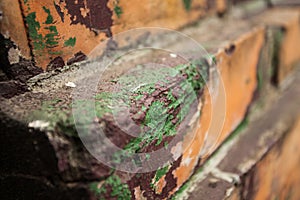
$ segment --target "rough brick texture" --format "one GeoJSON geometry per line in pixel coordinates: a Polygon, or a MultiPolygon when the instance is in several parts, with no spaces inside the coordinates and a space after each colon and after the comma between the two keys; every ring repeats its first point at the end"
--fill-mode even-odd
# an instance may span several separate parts
{"type": "MultiPolygon", "coordinates": [[[[0,171],[1,191],[6,199],[24,198],[37,199],[167,199],[171,198],[196,199],[259,199],[286,198],[297,199],[299,195],[296,190],[299,180],[298,172],[299,160],[296,154],[299,125],[297,121],[299,114],[299,71],[294,70],[300,61],[300,9],[287,6],[283,8],[267,8],[263,6],[258,10],[247,10],[252,4],[248,7],[233,7],[224,18],[209,15],[194,26],[182,28],[181,31],[205,46],[215,61],[192,55],[188,64],[181,60],[173,60],[174,55],[165,54],[159,55],[151,52],[118,61],[104,77],[96,97],[97,105],[101,108],[94,121],[104,127],[110,140],[123,148],[134,140],[123,132],[113,120],[111,113],[107,111],[105,101],[112,85],[122,83],[121,75],[138,64],[156,61],[175,68],[181,66],[184,76],[175,76],[171,83],[192,79],[194,85],[197,89],[199,101],[193,101],[182,123],[185,127],[183,140],[178,142],[171,153],[176,159],[172,164],[152,172],[131,174],[111,169],[98,161],[87,151],[78,137],[72,113],[72,88],[65,83],[76,81],[81,78],[88,78],[95,72],[87,70],[77,78],[78,65],[85,68],[91,62],[75,63],[85,60],[94,47],[103,40],[122,31],[141,26],[159,26],[177,29],[195,21],[210,11],[224,13],[229,1],[155,1],[142,4],[129,1],[45,1],[38,3],[32,0],[1,3],[1,9],[6,12],[14,5],[19,9],[11,15],[4,15],[1,25],[1,58],[4,64],[0,71],[1,105],[1,159],[4,164],[0,171]],[[195,66],[206,72],[208,84],[214,82],[216,77],[210,76],[210,70],[218,69],[222,82],[217,90],[214,102],[207,87],[197,87],[201,80],[195,66]],[[38,120],[47,122],[46,128],[41,130],[27,127],[38,120]],[[176,157],[176,148],[187,149],[180,157],[176,157]],[[10,25],[16,23],[22,24],[15,27],[10,25]],[[102,12],[95,12],[100,8],[102,12]],[[66,64],[71,66],[62,68],[66,64]]],[[[137,107],[130,107],[131,117],[138,122],[144,122],[145,116],[157,99],[168,105],[179,99],[166,100],[166,92],[171,86],[157,86],[152,93],[145,91],[140,99],[132,93],[131,100],[137,107]],[[131,110],[138,109],[140,105],[144,106],[145,112],[141,115],[131,110]]],[[[150,141],[141,141],[136,151],[150,151],[166,147],[174,135],[167,133],[150,141]]],[[[166,42],[166,47],[176,47],[191,55],[194,49],[189,49],[184,42],[170,35],[156,37],[156,42],[166,42]]],[[[126,46],[131,40],[118,43],[119,48],[126,46]]],[[[144,40],[142,36],[135,45],[143,46],[144,40]]],[[[176,117],[176,109],[170,109],[168,113],[176,117]]],[[[132,35],[132,42],[140,36],[132,35]]],[[[158,68],[152,71],[159,72],[158,68]]],[[[168,77],[162,77],[169,81],[168,77]]]]}

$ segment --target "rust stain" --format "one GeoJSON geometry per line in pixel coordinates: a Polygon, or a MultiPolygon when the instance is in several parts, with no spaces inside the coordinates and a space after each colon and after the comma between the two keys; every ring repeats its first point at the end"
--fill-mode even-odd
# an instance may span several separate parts
{"type": "Polygon", "coordinates": [[[69,15],[71,21],[71,25],[76,24],[80,24],[84,25],[91,30],[95,31],[96,33],[99,31],[104,31],[107,35],[109,38],[111,35],[111,31],[110,29],[113,24],[112,17],[112,10],[107,7],[108,0],[80,0],[76,1],[72,0],[64,0],[65,4],[65,8],[66,8],[69,15]]]}

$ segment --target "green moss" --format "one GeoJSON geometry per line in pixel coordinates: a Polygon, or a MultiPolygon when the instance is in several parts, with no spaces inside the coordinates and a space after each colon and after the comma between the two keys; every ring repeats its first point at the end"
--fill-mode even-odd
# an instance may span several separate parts
{"type": "Polygon", "coordinates": [[[183,193],[181,192],[184,192],[188,187],[188,183],[184,183],[176,192],[172,197],[171,200],[176,200],[179,195],[183,193]]]}
{"type": "Polygon", "coordinates": [[[122,8],[120,6],[116,5],[114,7],[114,11],[116,14],[118,18],[120,18],[122,13],[123,13],[122,8]]]}
{"type": "MultiPolygon", "coordinates": [[[[130,103],[140,99],[146,94],[150,95],[157,90],[156,84],[160,81],[163,86],[175,83],[169,83],[170,79],[166,79],[166,77],[172,77],[186,75],[186,79],[178,84],[182,91],[177,91],[178,98],[174,97],[172,93],[172,87],[168,89],[166,93],[162,94],[170,101],[167,105],[161,98],[153,101],[148,109],[144,104],[141,109],[145,114],[145,118],[141,125],[143,131],[143,127],[147,127],[146,131],[139,137],[133,139],[125,146],[126,154],[131,155],[139,151],[146,146],[156,141],[155,145],[159,145],[163,140],[164,137],[169,136],[174,136],[177,132],[177,128],[187,115],[189,113],[191,105],[196,101],[198,91],[204,88],[208,76],[207,71],[208,71],[206,63],[199,60],[186,64],[177,66],[172,69],[168,68],[164,68],[156,70],[143,70],[143,74],[136,74],[133,76],[121,77],[117,82],[124,87],[118,99],[124,99],[123,102],[127,102],[127,106],[130,107],[130,103]],[[175,116],[171,112],[176,109],[179,109],[179,113],[175,116]],[[142,83],[150,83],[145,85],[142,83]],[[125,95],[121,95],[123,91],[125,95]]],[[[116,153],[116,160],[122,162],[122,153],[116,153]]]]}
{"type": "Polygon", "coordinates": [[[43,102],[41,108],[31,113],[29,117],[29,120],[43,120],[49,122],[50,124],[47,130],[54,131],[58,131],[67,135],[71,137],[77,137],[77,133],[74,122],[73,116],[71,112],[71,108],[69,105],[57,106],[62,100],[58,99],[53,99],[55,100],[47,101],[43,102]]]}
{"type": "Polygon", "coordinates": [[[169,166],[168,165],[164,167],[157,170],[155,176],[155,180],[154,180],[156,184],[168,171],[169,170],[169,166]]]}
{"type": "Polygon", "coordinates": [[[54,55],[59,55],[63,54],[63,51],[48,51],[49,54],[54,55]]]}
{"type": "Polygon", "coordinates": [[[47,20],[46,18],[45,24],[52,24],[53,22],[53,17],[50,12],[50,9],[48,9],[44,6],[43,5],[43,9],[47,14],[47,20]]]}
{"type": "MultiPolygon", "coordinates": [[[[95,107],[90,107],[92,102],[85,100],[76,101],[71,105],[66,105],[60,106],[56,100],[43,102],[42,108],[32,114],[36,118],[33,120],[41,119],[51,122],[51,129],[59,131],[73,137],[77,137],[77,131],[76,131],[71,107],[74,106],[81,109],[82,113],[80,121],[83,128],[89,125],[90,122],[87,116],[92,116],[94,111],[98,118],[102,118],[107,112],[116,115],[125,107],[131,108],[133,102],[137,101],[145,94],[151,94],[157,90],[155,83],[164,79],[164,83],[160,83],[163,85],[169,85],[167,77],[173,77],[184,74],[187,75],[185,80],[179,84],[182,92],[178,92],[178,97],[173,96],[171,87],[162,95],[170,101],[167,105],[161,98],[152,101],[150,106],[141,105],[140,112],[145,112],[145,117],[141,125],[141,129],[146,131],[141,136],[133,139],[124,148],[129,155],[133,154],[139,151],[144,147],[156,141],[156,145],[160,144],[165,136],[174,136],[177,132],[177,128],[184,119],[188,113],[192,104],[197,98],[196,93],[205,86],[205,82],[207,78],[207,67],[203,62],[196,61],[191,63],[175,67],[176,70],[170,69],[149,70],[149,73],[144,71],[138,79],[136,73],[134,76],[122,77],[115,81],[122,86],[120,91],[112,92],[103,92],[95,95],[95,107]],[[175,115],[171,114],[174,109],[179,109],[179,113],[175,115]],[[149,84],[143,85],[144,81],[149,84]],[[203,77],[198,77],[200,73],[203,77]],[[136,85],[142,85],[137,88],[136,85]],[[147,129],[142,128],[147,127],[147,129]]],[[[115,160],[121,162],[123,155],[117,153],[115,160]]],[[[140,160],[132,160],[138,164],[140,160]]]]}
{"type": "Polygon", "coordinates": [[[123,12],[122,8],[119,6],[119,0],[115,0],[114,3],[114,8],[113,9],[118,18],[120,18],[123,12]]]}
{"type": "Polygon", "coordinates": [[[74,47],[76,43],[76,37],[72,37],[74,38],[70,37],[69,39],[64,42],[64,46],[67,46],[65,47],[69,46],[74,47]]]}
{"type": "Polygon", "coordinates": [[[57,41],[59,40],[58,37],[59,36],[56,26],[48,26],[50,27],[45,27],[46,30],[49,30],[49,33],[46,34],[44,38],[45,43],[47,48],[52,48],[57,46],[59,42],[57,41]]]}
{"type": "MultiPolygon", "coordinates": [[[[102,118],[104,114],[109,113],[113,114],[114,113],[116,114],[118,111],[118,107],[115,106],[119,105],[119,100],[125,99],[124,100],[126,101],[123,94],[118,92],[113,93],[107,92],[101,92],[103,93],[96,94],[94,98],[95,98],[95,109],[96,115],[98,118],[102,118]]],[[[129,103],[127,100],[126,104],[124,102],[123,105],[124,105],[128,105],[129,103]]]]}
{"type": "Polygon", "coordinates": [[[188,12],[191,8],[191,6],[192,0],[183,0],[184,7],[188,12]]]}
{"type": "Polygon", "coordinates": [[[36,13],[34,12],[30,13],[27,15],[25,20],[28,27],[28,30],[31,41],[32,39],[34,49],[35,49],[37,54],[39,55],[43,55],[42,52],[45,48],[48,48],[49,54],[53,54],[55,55],[63,53],[61,52],[54,52],[50,49],[56,47],[59,43],[59,34],[57,30],[56,26],[50,24],[53,24],[53,17],[50,12],[50,10],[43,6],[43,10],[47,13],[47,17],[45,22],[43,23],[49,25],[43,29],[48,30],[48,32],[44,37],[43,35],[38,33],[41,27],[39,22],[37,21],[36,20],[36,13]]]}
{"type": "Polygon", "coordinates": [[[59,52],[53,51],[51,49],[57,46],[58,46],[59,42],[59,34],[56,26],[52,25],[54,23],[53,18],[53,17],[50,12],[50,9],[47,9],[44,5],[43,9],[47,14],[47,18],[44,24],[50,25],[46,27],[43,29],[50,31],[43,37],[43,41],[45,44],[46,48],[49,48],[48,53],[54,55],[58,55],[62,53],[63,52],[59,52]]]}
{"type": "Polygon", "coordinates": [[[32,12],[27,15],[25,20],[28,27],[28,32],[30,37],[33,42],[33,46],[35,50],[41,50],[45,48],[45,45],[43,41],[43,37],[42,34],[39,34],[38,31],[40,29],[40,25],[38,21],[36,21],[36,12],[32,12]]]}
{"type": "Polygon", "coordinates": [[[165,143],[164,141],[164,148],[167,149],[169,144],[168,144],[167,140],[165,143]]]}
{"type": "Polygon", "coordinates": [[[242,131],[248,126],[249,122],[248,116],[246,116],[235,129],[231,134],[227,137],[225,142],[228,141],[229,141],[234,138],[242,131]]]}
{"type": "Polygon", "coordinates": [[[101,194],[106,193],[106,188],[104,187],[99,187],[101,188],[98,187],[99,183],[98,182],[94,182],[89,184],[89,189],[97,196],[101,194]]]}
{"type": "Polygon", "coordinates": [[[119,177],[115,175],[111,175],[111,176],[107,178],[100,188],[98,188],[98,183],[91,183],[89,186],[90,190],[100,199],[103,199],[103,196],[107,193],[108,189],[111,189],[111,194],[110,192],[109,196],[114,197],[118,200],[130,200],[131,198],[131,193],[127,184],[126,183],[122,183],[119,177]]]}

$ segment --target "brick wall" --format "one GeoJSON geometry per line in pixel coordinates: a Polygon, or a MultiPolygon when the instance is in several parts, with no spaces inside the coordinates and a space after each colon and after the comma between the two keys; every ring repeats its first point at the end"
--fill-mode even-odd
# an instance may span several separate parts
{"type": "Polygon", "coordinates": [[[0,83],[1,150],[1,192],[6,199],[189,199],[298,199],[299,167],[297,146],[299,125],[299,82],[300,10],[297,1],[286,2],[274,1],[169,1],[161,2],[85,1],[44,1],[40,3],[29,1],[6,1],[0,4],[2,12],[1,25],[1,78],[0,83]],[[96,70],[90,67],[100,62],[102,58],[110,58],[116,56],[117,61],[102,76],[94,95],[95,116],[88,130],[94,135],[94,124],[100,124],[108,138],[120,147],[136,152],[147,153],[166,148],[173,161],[152,171],[137,169],[135,173],[110,168],[89,153],[78,131],[81,124],[76,123],[75,108],[82,107],[81,116],[87,115],[91,108],[85,108],[81,101],[74,100],[77,91],[87,91],[95,85],[81,86],[82,81],[94,80],[96,70]],[[141,87],[129,92],[130,104],[129,117],[124,110],[116,114],[108,109],[114,101],[124,98],[124,94],[114,91],[115,84],[126,89],[127,80],[121,77],[137,66],[153,62],[181,69],[184,79],[178,74],[172,78],[163,74],[157,66],[133,79],[129,83],[155,76],[157,85],[153,88],[139,91],[141,87]],[[118,33],[143,26],[156,26],[178,30],[204,47],[208,52],[208,57],[199,54],[175,33],[149,31],[146,36],[135,32],[130,39],[118,40],[118,33]],[[197,95],[195,100],[190,101],[193,97],[184,93],[180,110],[189,110],[182,117],[173,105],[181,101],[174,93],[177,83],[183,87],[185,79],[190,80],[197,95]],[[150,127],[151,138],[145,135],[134,138],[126,133],[119,123],[131,130],[127,125],[129,118],[150,127]],[[119,56],[133,48],[147,48],[149,44],[153,45],[160,44],[163,49],[173,49],[180,54],[147,51],[124,58],[119,56]],[[155,122],[150,118],[159,108],[158,101],[168,108],[167,120],[172,115],[177,121],[171,120],[168,127],[155,122]],[[172,130],[182,134],[179,140],[172,134],[172,130]],[[116,37],[114,43],[106,39],[111,36],[116,37]],[[102,44],[106,47],[99,50],[93,48],[102,44]],[[160,79],[170,81],[161,85],[160,79]],[[200,84],[205,80],[207,87],[200,84]],[[187,61],[180,55],[187,55],[187,61]],[[210,85],[215,86],[212,93],[210,85]]]}

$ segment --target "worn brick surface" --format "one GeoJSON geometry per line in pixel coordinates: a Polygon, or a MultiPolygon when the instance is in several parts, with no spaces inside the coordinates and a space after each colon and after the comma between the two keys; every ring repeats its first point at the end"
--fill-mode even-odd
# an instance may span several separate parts
{"type": "MultiPolygon", "coordinates": [[[[5,20],[2,32],[10,33],[11,37],[15,39],[16,45],[20,47],[24,52],[24,56],[29,56],[29,48],[32,50],[36,64],[45,70],[50,61],[54,62],[61,67],[79,52],[87,55],[97,44],[111,36],[120,32],[135,28],[154,26],[176,29],[185,25],[193,22],[206,13],[208,8],[207,1],[153,1],[149,2],[131,1],[95,1],[91,0],[85,1],[46,1],[40,2],[29,0],[21,1],[22,13],[17,0],[10,3],[3,3],[5,20]],[[30,43],[29,47],[25,31],[22,35],[16,27],[22,27],[23,21],[25,21],[30,43]],[[12,20],[18,15],[19,21],[12,20]],[[21,15],[25,18],[22,21],[21,15]],[[19,26],[14,26],[15,22],[19,26]],[[15,37],[25,37],[18,39],[15,37]]],[[[209,9],[223,13],[226,8],[225,0],[218,0],[210,5],[209,9]]]]}
{"type": "Polygon", "coordinates": [[[268,92],[269,98],[272,96],[271,104],[262,110],[252,109],[249,122],[239,134],[226,142],[192,178],[187,182],[184,190],[177,194],[176,198],[181,199],[266,199],[284,199],[288,197],[291,199],[298,199],[299,175],[299,158],[298,154],[299,120],[299,67],[298,71],[293,82],[280,94],[273,96],[272,92],[268,92]]]}
{"type": "Polygon", "coordinates": [[[274,147],[251,171],[246,177],[245,180],[246,188],[244,188],[243,195],[248,199],[291,199],[295,200],[300,198],[299,188],[300,182],[300,178],[299,163],[300,159],[299,154],[299,144],[300,138],[299,134],[300,128],[300,120],[298,119],[294,126],[289,131],[283,139],[278,146],[274,147]]]}
{"type": "Polygon", "coordinates": [[[277,27],[279,31],[277,38],[280,42],[278,53],[278,63],[274,63],[274,67],[278,67],[278,73],[276,79],[277,82],[282,82],[289,73],[293,67],[296,62],[300,60],[300,56],[296,47],[300,45],[300,23],[299,25],[300,12],[299,10],[290,8],[282,9],[275,8],[268,11],[259,16],[257,20],[262,23],[268,26],[277,27]]]}
{"type": "MultiPolygon", "coordinates": [[[[55,191],[60,195],[62,191],[83,191],[85,198],[94,198],[98,197],[113,198],[117,196],[110,186],[112,179],[119,184],[116,188],[130,190],[131,196],[137,199],[168,199],[189,180],[194,172],[198,170],[233,131],[237,129],[258,97],[264,96],[274,74],[280,82],[299,60],[299,45],[291,45],[293,40],[297,44],[299,12],[297,9],[287,10],[267,10],[253,16],[249,12],[244,16],[230,16],[224,19],[212,18],[196,26],[182,31],[200,43],[206,45],[209,52],[215,55],[216,65],[222,78],[224,88],[218,88],[216,104],[212,105],[212,99],[207,88],[204,89],[199,105],[191,112],[201,113],[199,117],[190,121],[183,141],[179,145],[188,150],[168,168],[163,176],[156,181],[155,172],[134,175],[110,170],[92,157],[83,147],[79,139],[73,135],[74,127],[70,105],[72,90],[65,85],[68,81],[76,81],[76,65],[68,71],[56,69],[65,64],[68,59],[77,53],[77,58],[72,58],[71,63],[85,58],[85,53],[89,52],[98,41],[129,27],[139,26],[139,24],[131,24],[132,17],[143,18],[141,13],[126,14],[124,9],[120,18],[113,13],[112,6],[117,6],[112,2],[108,2],[106,12],[112,14],[114,20],[101,23],[78,18],[78,13],[88,16],[94,12],[87,9],[75,10],[62,9],[68,1],[43,2],[35,5],[32,1],[23,1],[22,6],[26,18],[34,27],[30,36],[36,61],[44,67],[52,60],[48,66],[52,71],[35,77],[23,84],[33,91],[20,95],[3,96],[0,108],[4,118],[13,118],[24,123],[19,127],[29,133],[25,124],[34,120],[56,120],[55,129],[41,132],[42,137],[36,139],[34,135],[24,139],[24,150],[33,153],[38,159],[28,157],[29,161],[22,157],[17,161],[27,167],[23,168],[14,167],[10,170],[21,170],[20,178],[23,174],[30,175],[25,180],[37,179],[32,185],[51,182],[50,187],[55,188],[62,186],[64,190],[55,191]],[[39,152],[40,146],[45,140],[53,157],[50,161],[51,165],[47,166],[42,158],[46,153],[39,152]],[[31,170],[32,166],[46,169],[39,172],[48,174],[45,180],[42,175],[31,170]],[[84,32],[74,39],[74,32],[84,32]],[[102,186],[107,189],[105,193],[99,192],[102,186]],[[63,23],[71,24],[67,30],[63,23]],[[83,48],[89,49],[80,53],[83,48]],[[195,138],[191,137],[195,132],[195,138]],[[36,163],[30,166],[30,162],[36,163]],[[49,173],[52,169],[55,173],[49,173]],[[270,13],[271,17],[265,13],[270,13]]],[[[283,98],[265,118],[272,116],[268,121],[259,120],[252,125],[260,128],[246,135],[232,152],[220,164],[220,169],[241,176],[247,172],[249,165],[244,159],[255,162],[262,157],[261,152],[265,153],[281,138],[282,129],[274,134],[273,140],[269,138],[268,132],[262,135],[267,137],[258,142],[261,130],[267,131],[284,116],[295,116],[298,96],[291,95],[298,92],[297,87],[299,80],[288,90],[288,94],[282,93],[283,98]],[[246,144],[253,140],[251,152],[246,144]],[[259,151],[254,158],[250,156],[255,150],[259,151]],[[281,104],[294,97],[288,105],[281,104]]],[[[227,189],[234,188],[234,194],[238,196],[240,190],[246,193],[247,186],[241,185],[237,189],[228,179],[219,181],[217,171],[206,177],[199,193],[191,193],[196,199],[214,193],[216,185],[222,187],[214,195],[216,199],[223,196],[227,189]],[[211,190],[205,190],[208,184],[211,190]]],[[[161,61],[162,57],[151,53],[120,62],[113,69],[114,73],[107,75],[107,82],[120,75],[140,62],[161,61]]],[[[184,18],[189,20],[197,15],[197,5],[193,4],[190,14],[182,8],[182,15],[192,15],[184,18]]],[[[13,143],[25,135],[21,132],[15,135],[9,134],[1,135],[13,143]]],[[[152,13],[156,20],[143,22],[147,24],[156,23],[168,24],[167,20],[152,13]]],[[[11,184],[15,179],[4,175],[13,173],[6,168],[2,173],[3,180],[11,184]]],[[[120,130],[108,118],[103,123],[116,133],[120,130]]],[[[171,44],[188,52],[192,50],[179,41],[171,44]]],[[[6,149],[16,157],[22,149],[13,150],[10,144],[6,149]]],[[[178,2],[166,10],[169,16],[178,6],[178,2]]],[[[167,54],[166,62],[171,66],[178,65],[167,54]]],[[[130,8],[129,3],[121,1],[118,5],[123,9],[130,8]]],[[[115,138],[119,145],[124,145],[128,138],[115,138]]],[[[178,19],[178,24],[171,24],[173,29],[187,23],[178,19]]],[[[14,163],[14,157],[2,157],[9,163],[14,163]]],[[[267,185],[271,179],[257,182],[263,186],[267,185]]],[[[5,131],[9,133],[14,131],[14,126],[9,126],[5,131]]],[[[289,126],[293,118],[287,118],[286,123],[289,126]]],[[[264,171],[263,167],[257,167],[256,172],[264,171]]],[[[91,71],[81,75],[86,79],[91,71]]],[[[261,195],[260,190],[255,190],[254,194],[261,195]]],[[[250,182],[246,177],[242,185],[250,182]]],[[[222,6],[219,0],[216,5],[222,6]]],[[[209,82],[215,79],[209,77],[209,82]]],[[[155,2],[151,6],[158,6],[155,2]]],[[[196,56],[191,59],[200,59],[196,56]]],[[[285,180],[279,183],[284,184],[285,180]]]]}

